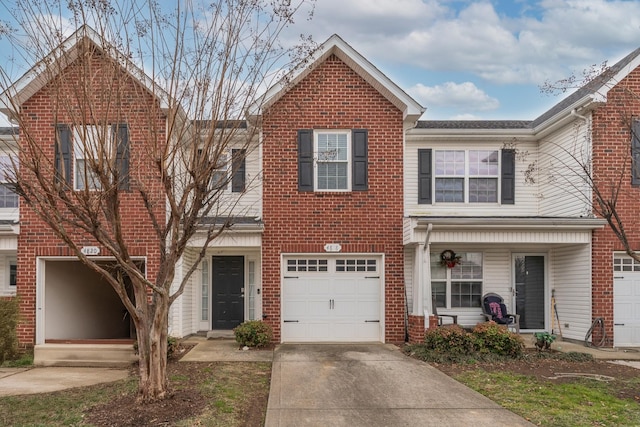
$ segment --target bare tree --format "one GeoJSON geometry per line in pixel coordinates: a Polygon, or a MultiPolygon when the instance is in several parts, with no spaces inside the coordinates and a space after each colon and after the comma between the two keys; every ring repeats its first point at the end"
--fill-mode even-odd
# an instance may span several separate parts
{"type": "Polygon", "coordinates": [[[640,263],[640,255],[634,247],[633,234],[637,232],[637,215],[630,215],[629,202],[640,203],[640,192],[632,183],[633,175],[640,176],[640,165],[637,158],[633,158],[632,144],[640,139],[639,128],[634,125],[640,115],[640,97],[632,81],[625,80],[618,82],[613,80],[619,66],[610,67],[605,63],[593,65],[579,76],[573,76],[553,83],[547,82],[540,89],[547,93],[563,93],[573,88],[583,94],[606,95],[607,102],[596,106],[590,118],[576,113],[577,120],[573,126],[573,141],[569,144],[561,144],[550,141],[543,141],[555,148],[548,151],[546,162],[530,166],[529,170],[538,172],[539,179],[548,180],[553,186],[562,188],[566,192],[581,199],[590,210],[584,215],[594,215],[604,219],[626,253],[640,263]],[[614,139],[606,137],[607,133],[616,135],[614,139]],[[598,128],[593,127],[594,120],[598,122],[598,128]]]}
{"type": "Polygon", "coordinates": [[[0,25],[0,34],[12,41],[17,57],[0,70],[4,108],[12,113],[11,119],[19,126],[19,168],[15,168],[13,179],[22,199],[22,208],[34,212],[80,261],[107,280],[119,296],[135,324],[140,359],[138,396],[142,402],[165,398],[167,391],[166,362],[169,306],[181,295],[210,243],[234,222],[238,199],[225,196],[224,188],[231,183],[231,174],[220,174],[221,169],[238,163],[257,147],[256,127],[240,119],[251,104],[258,102],[256,94],[274,82],[285,68],[311,45],[308,38],[294,49],[281,45],[282,33],[305,2],[257,0],[222,0],[210,2],[178,2],[175,9],[163,10],[159,2],[113,2],[97,0],[38,0],[1,3],[11,20],[0,25]],[[176,266],[196,232],[202,245],[194,262],[176,284],[176,266]],[[143,265],[136,259],[136,246],[143,239],[159,262],[155,266],[143,265]],[[94,243],[116,261],[109,265],[83,253],[81,247],[94,243]],[[34,118],[30,112],[38,102],[49,103],[51,116],[34,118]],[[33,79],[44,82],[37,93],[24,93],[21,83],[33,79]],[[16,83],[14,72],[23,63],[36,64],[16,83]],[[39,123],[58,124],[49,137],[43,135],[39,123]]]}

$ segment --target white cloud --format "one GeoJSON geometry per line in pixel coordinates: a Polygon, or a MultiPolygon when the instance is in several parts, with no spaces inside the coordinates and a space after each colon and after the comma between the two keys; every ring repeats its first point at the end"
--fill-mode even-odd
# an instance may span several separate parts
{"type": "Polygon", "coordinates": [[[323,0],[317,3],[315,17],[305,29],[322,41],[332,33],[337,33],[372,61],[409,65],[431,71],[450,72],[463,71],[472,73],[493,84],[539,84],[547,80],[560,79],[595,62],[600,62],[610,56],[618,57],[636,48],[640,37],[640,2],[613,0],[543,0],[539,2],[530,1],[519,5],[516,12],[497,9],[488,1],[458,2],[427,0],[400,0],[391,2],[386,0],[323,0]]]}
{"type": "Polygon", "coordinates": [[[453,108],[464,111],[466,115],[473,111],[486,111],[498,109],[501,103],[496,99],[491,97],[471,82],[457,83],[451,82],[447,82],[443,84],[430,87],[421,84],[417,84],[408,91],[415,95],[420,102],[427,107],[440,107],[453,108]]]}

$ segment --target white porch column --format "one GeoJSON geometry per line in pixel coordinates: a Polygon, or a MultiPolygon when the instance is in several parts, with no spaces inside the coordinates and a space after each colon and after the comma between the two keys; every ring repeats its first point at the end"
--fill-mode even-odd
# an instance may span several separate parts
{"type": "Polygon", "coordinates": [[[414,263],[414,268],[413,303],[413,307],[412,314],[418,316],[424,316],[424,310],[423,276],[424,276],[423,268],[424,264],[423,260],[425,243],[421,243],[415,246],[414,263]]]}
{"type": "Polygon", "coordinates": [[[433,315],[432,298],[431,277],[430,254],[430,243],[427,243],[424,247],[422,259],[423,268],[423,272],[424,278],[422,283],[423,291],[423,296],[426,297],[426,303],[425,307],[428,311],[429,315],[433,315]]]}

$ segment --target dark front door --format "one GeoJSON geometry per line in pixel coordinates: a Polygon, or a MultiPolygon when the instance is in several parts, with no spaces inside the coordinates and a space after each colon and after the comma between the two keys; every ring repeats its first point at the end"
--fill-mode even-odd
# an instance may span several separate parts
{"type": "Polygon", "coordinates": [[[212,329],[230,330],[234,328],[244,321],[244,257],[240,256],[213,256],[213,269],[212,286],[213,290],[212,307],[212,329]]]}
{"type": "Polygon", "coordinates": [[[516,312],[520,316],[520,329],[545,330],[545,273],[544,269],[545,263],[545,256],[515,255],[515,265],[516,312]]]}

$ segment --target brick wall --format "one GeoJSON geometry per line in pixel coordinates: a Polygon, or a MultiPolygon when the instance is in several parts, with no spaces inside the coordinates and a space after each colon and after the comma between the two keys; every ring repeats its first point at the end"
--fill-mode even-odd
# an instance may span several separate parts
{"type": "Polygon", "coordinates": [[[264,188],[263,209],[264,231],[262,259],[263,313],[274,329],[276,341],[280,341],[280,254],[285,253],[323,253],[325,243],[341,243],[343,253],[385,253],[385,338],[387,342],[404,342],[405,319],[402,230],[403,202],[403,134],[402,113],[378,92],[335,56],[331,56],[294,87],[265,113],[263,123],[264,188]],[[368,129],[368,191],[337,193],[299,192],[297,177],[297,129],[368,129]]]}
{"type": "MultiPolygon", "coordinates": [[[[85,114],[86,124],[107,123],[125,123],[129,124],[131,192],[121,193],[121,208],[124,220],[123,233],[129,245],[130,256],[147,256],[147,276],[153,281],[159,269],[159,246],[144,205],[137,190],[143,186],[150,194],[155,195],[155,212],[158,218],[164,218],[164,201],[157,176],[152,172],[152,156],[148,150],[142,150],[143,145],[154,140],[165,141],[165,120],[155,100],[142,88],[126,76],[119,73],[111,63],[98,56],[94,56],[86,63],[74,62],[56,79],[36,93],[22,105],[22,118],[20,140],[24,143],[27,134],[38,142],[46,157],[53,160],[56,124],[78,124],[78,115],[85,114]],[[80,82],[87,84],[89,96],[86,102],[91,105],[91,116],[79,106],[75,97],[80,82]]],[[[56,237],[44,222],[21,200],[20,211],[20,234],[18,238],[17,263],[17,294],[20,299],[21,322],[18,327],[19,342],[23,346],[31,346],[35,343],[36,283],[36,258],[42,256],[73,256],[66,245],[56,237]]],[[[71,236],[82,245],[96,245],[92,238],[70,227],[71,236]]],[[[100,256],[109,254],[103,246],[100,256]]],[[[52,174],[51,167],[46,173],[52,174]]]]}
{"type": "MultiPolygon", "coordinates": [[[[610,192],[612,185],[617,186],[620,171],[624,173],[617,209],[624,222],[624,226],[633,250],[640,250],[640,218],[637,213],[640,208],[640,188],[631,186],[630,145],[631,138],[630,129],[631,117],[640,118],[640,102],[637,97],[640,93],[640,70],[636,69],[621,82],[609,91],[606,104],[595,111],[593,117],[593,170],[600,189],[605,193],[610,192]]],[[[608,346],[613,345],[613,269],[612,264],[614,251],[623,251],[623,246],[607,225],[603,230],[595,230],[593,242],[593,265],[592,316],[604,318],[608,346]]],[[[599,340],[600,336],[594,336],[594,340],[599,340]]]]}

